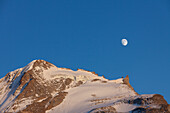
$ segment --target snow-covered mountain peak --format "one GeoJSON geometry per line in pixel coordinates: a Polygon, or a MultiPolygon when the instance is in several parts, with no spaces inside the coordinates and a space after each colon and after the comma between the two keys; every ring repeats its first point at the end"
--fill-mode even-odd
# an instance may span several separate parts
{"type": "Polygon", "coordinates": [[[154,110],[151,113],[168,111],[168,104],[161,95],[140,95],[136,93],[132,87],[129,82],[129,76],[128,76],[114,80],[108,80],[103,76],[99,76],[94,72],[87,71],[82,69],[79,69],[76,71],[66,68],[59,68],[52,64],[46,61],[42,60],[34,60],[24,67],[8,73],[4,78],[0,79],[0,113],[9,112],[18,112],[41,113],[77,113],[81,113],[114,112],[114,113],[121,112],[136,112],[146,110],[144,111],[150,110],[148,111],[154,110]]]}
{"type": "Polygon", "coordinates": [[[100,77],[94,72],[87,71],[82,69],[78,69],[77,71],[72,70],[68,68],[59,68],[52,64],[46,61],[42,60],[35,60],[33,61],[23,68],[22,67],[22,72],[27,73],[25,72],[30,73],[32,73],[33,77],[37,78],[38,80],[39,78],[39,81],[47,80],[47,81],[59,78],[68,78],[72,79],[76,81],[79,81],[80,80],[84,82],[95,79],[108,80],[103,77],[100,77]]]}

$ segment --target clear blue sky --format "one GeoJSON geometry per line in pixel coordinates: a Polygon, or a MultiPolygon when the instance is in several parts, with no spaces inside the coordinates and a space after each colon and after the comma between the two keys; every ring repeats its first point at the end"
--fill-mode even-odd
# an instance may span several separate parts
{"type": "Polygon", "coordinates": [[[170,25],[170,0],[71,0],[10,0],[0,0],[0,77],[5,76],[8,72],[24,66],[28,63],[35,59],[43,59],[57,65],[55,66],[70,68],[74,70],[78,68],[82,68],[87,70],[94,71],[100,75],[105,75],[106,78],[111,79],[116,79],[123,76],[129,75],[131,84],[138,93],[143,94],[150,94],[157,93],[162,94],[170,104],[170,25]],[[122,38],[127,38],[129,42],[128,46],[124,47],[120,43],[122,38]]]}

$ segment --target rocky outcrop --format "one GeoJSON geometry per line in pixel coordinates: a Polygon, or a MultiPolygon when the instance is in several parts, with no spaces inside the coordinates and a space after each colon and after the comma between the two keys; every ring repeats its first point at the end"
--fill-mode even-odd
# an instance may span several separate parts
{"type": "Polygon", "coordinates": [[[96,109],[90,111],[89,113],[117,113],[115,108],[111,106],[107,106],[107,107],[96,108],[96,109]]]}
{"type": "MultiPolygon", "coordinates": [[[[133,87],[130,85],[129,80],[129,76],[127,75],[123,80],[124,85],[125,84],[134,91],[135,91],[133,87]]],[[[136,91],[135,93],[138,95],[139,95],[136,91]]]]}
{"type": "Polygon", "coordinates": [[[140,107],[133,110],[132,109],[132,113],[170,113],[170,111],[168,111],[167,106],[162,106],[159,108],[144,108],[140,107]]]}
{"type": "Polygon", "coordinates": [[[133,100],[129,100],[128,103],[131,104],[135,104],[139,106],[141,106],[137,108],[132,111],[132,113],[138,113],[139,111],[145,113],[170,113],[170,111],[168,109],[169,106],[167,102],[163,97],[163,96],[159,94],[155,94],[151,97],[146,98],[140,97],[133,100]],[[154,104],[154,106],[159,106],[155,108],[151,107],[148,106],[152,106],[154,104]]]}
{"type": "Polygon", "coordinates": [[[161,105],[168,105],[167,101],[165,100],[163,96],[159,94],[155,94],[155,95],[152,96],[154,97],[149,98],[148,101],[151,101],[156,104],[161,105]]]}

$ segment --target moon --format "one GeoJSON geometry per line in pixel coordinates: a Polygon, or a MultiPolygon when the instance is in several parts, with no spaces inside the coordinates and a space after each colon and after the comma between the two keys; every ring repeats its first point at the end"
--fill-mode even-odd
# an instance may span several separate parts
{"type": "Polygon", "coordinates": [[[122,39],[121,42],[123,46],[127,46],[128,42],[127,39],[122,39]]]}

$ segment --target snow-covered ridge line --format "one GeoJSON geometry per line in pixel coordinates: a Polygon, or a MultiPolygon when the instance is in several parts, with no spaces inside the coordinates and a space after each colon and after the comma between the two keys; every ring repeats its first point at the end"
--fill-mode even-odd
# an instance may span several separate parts
{"type": "Polygon", "coordinates": [[[67,69],[52,67],[51,67],[47,70],[43,70],[43,77],[47,80],[54,78],[62,78],[60,77],[66,78],[70,78],[77,81],[78,80],[86,80],[99,79],[108,80],[102,77],[100,77],[95,74],[91,72],[85,71],[83,69],[83,71],[79,69],[80,70],[74,71],[70,69],[69,70],[67,69]]]}
{"type": "MultiPolygon", "coordinates": [[[[99,77],[95,72],[91,72],[83,69],[78,69],[75,71],[71,69],[67,68],[57,67],[54,65],[46,61],[42,60],[34,60],[25,66],[25,67],[18,69],[21,70],[21,74],[27,72],[31,70],[37,71],[41,70],[42,71],[41,75],[47,80],[53,79],[54,78],[67,77],[72,79],[83,80],[99,79],[108,80],[103,77],[99,77]],[[43,68],[46,67],[48,68],[43,68]]],[[[10,72],[10,74],[17,72],[15,71],[17,70],[10,72]]]]}
{"type": "MultiPolygon", "coordinates": [[[[123,78],[122,78],[115,80],[109,80],[107,79],[103,76],[97,76],[99,75],[94,72],[92,72],[82,69],[78,69],[75,71],[71,69],[67,68],[64,68],[60,67],[60,68],[46,61],[42,60],[33,60],[33,61],[26,65],[25,67],[18,69],[17,70],[20,70],[21,74],[19,75],[23,75],[22,74],[31,70],[37,71],[41,70],[42,71],[40,75],[42,77],[46,80],[51,80],[57,78],[61,78],[61,77],[65,78],[69,78],[76,81],[85,81],[83,82],[95,79],[99,79],[103,81],[113,82],[118,83],[123,83],[123,78]],[[48,68],[43,68],[46,67],[48,68]]],[[[14,75],[16,75],[12,73],[16,73],[16,70],[11,72],[9,73],[14,75]]],[[[15,77],[10,78],[12,79],[15,77]]]]}
{"type": "Polygon", "coordinates": [[[46,61],[42,60],[33,60],[33,61],[26,65],[25,67],[17,69],[9,73],[8,75],[10,75],[9,78],[10,81],[19,76],[20,75],[22,75],[27,72],[31,70],[34,72],[41,70],[40,76],[44,78],[46,80],[51,80],[57,78],[69,78],[75,81],[85,81],[83,82],[95,79],[99,79],[103,81],[118,83],[123,83],[123,78],[122,78],[115,80],[109,80],[107,79],[103,76],[99,76],[94,72],[89,71],[82,69],[78,69],[75,71],[69,68],[66,68],[58,67],[46,61]],[[16,74],[16,73],[20,73],[21,74],[16,74]],[[47,68],[44,68],[45,67],[47,68]]]}
{"type": "MultiPolygon", "coordinates": [[[[98,74],[97,74],[94,72],[93,72],[86,70],[82,69],[78,69],[75,71],[69,68],[58,67],[48,62],[44,60],[39,60],[41,59],[37,60],[34,60],[32,61],[24,67],[20,68],[19,67],[20,71],[22,68],[22,72],[26,72],[32,69],[33,69],[34,63],[39,62],[41,62],[41,66],[43,64],[44,66],[47,62],[48,63],[51,65],[52,65],[53,68],[55,68],[55,70],[62,72],[63,71],[64,72],[68,71],[67,72],[75,73],[74,74],[82,73],[86,74],[90,74],[98,76],[98,74]]],[[[17,70],[19,69],[17,69],[15,70],[10,72],[11,75],[13,73],[17,70]]],[[[36,67],[35,67],[35,68],[39,69],[36,67]]]]}

